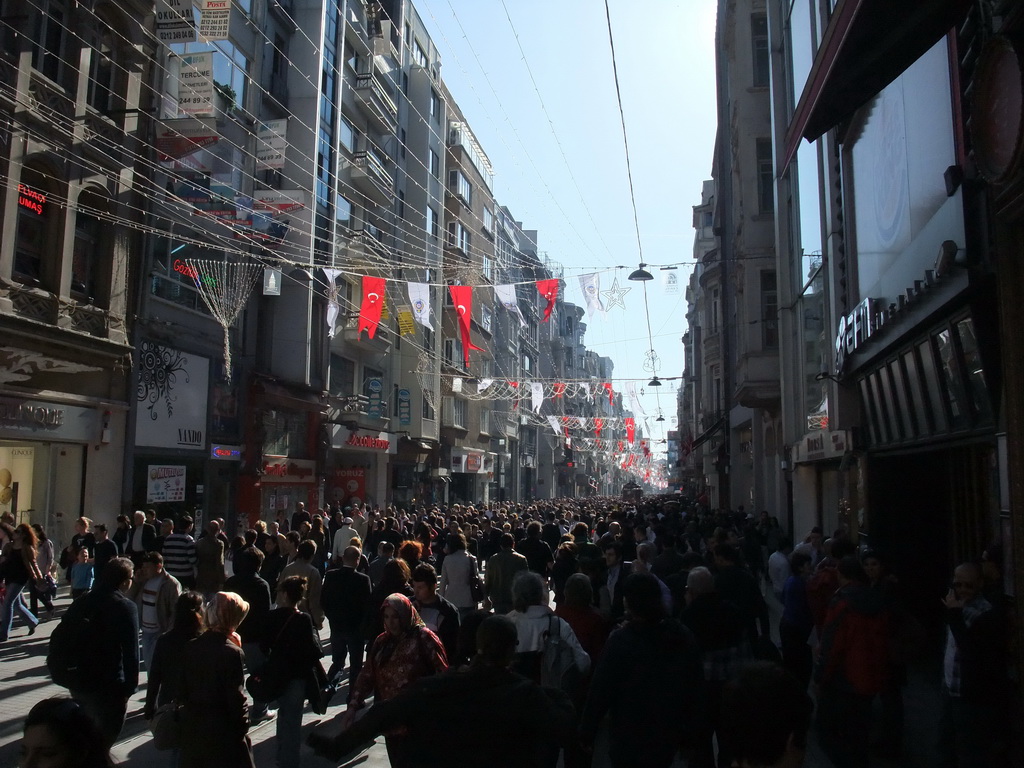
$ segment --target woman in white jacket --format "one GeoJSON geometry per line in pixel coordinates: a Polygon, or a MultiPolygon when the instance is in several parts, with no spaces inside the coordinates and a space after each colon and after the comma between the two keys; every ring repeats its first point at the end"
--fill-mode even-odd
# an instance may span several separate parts
{"type": "Polygon", "coordinates": [[[518,639],[517,654],[530,654],[543,653],[549,632],[557,631],[565,646],[571,653],[577,669],[581,676],[589,670],[591,661],[589,656],[583,649],[569,624],[555,615],[549,606],[547,590],[540,575],[530,571],[524,571],[517,574],[512,586],[512,593],[514,610],[508,615],[516,626],[518,639]]]}
{"type": "Polygon", "coordinates": [[[473,578],[479,578],[476,558],[467,552],[467,544],[465,536],[461,534],[448,534],[446,547],[447,553],[442,562],[439,590],[440,594],[458,608],[461,619],[478,607],[472,593],[471,582],[473,578]]]}

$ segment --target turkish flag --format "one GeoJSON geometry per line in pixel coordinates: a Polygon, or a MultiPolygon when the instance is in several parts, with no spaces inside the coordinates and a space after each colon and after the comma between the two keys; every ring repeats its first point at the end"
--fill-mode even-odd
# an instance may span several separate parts
{"type": "Polygon", "coordinates": [[[614,397],[613,388],[611,383],[604,383],[603,386],[607,392],[610,406],[614,406],[614,397]]]}
{"type": "Polygon", "coordinates": [[[559,283],[559,279],[550,279],[537,281],[537,286],[540,294],[547,302],[544,312],[543,320],[546,322],[549,320],[558,296],[559,283]]]}
{"type": "Polygon", "coordinates": [[[566,383],[557,382],[553,384],[554,397],[561,398],[564,393],[566,388],[566,383]]]}
{"type": "Polygon", "coordinates": [[[600,438],[601,433],[603,426],[603,419],[599,418],[595,418],[594,422],[595,436],[600,438]]]}
{"type": "Polygon", "coordinates": [[[381,317],[385,296],[385,278],[362,276],[362,298],[357,335],[365,329],[370,339],[374,338],[381,317]]]}
{"type": "Polygon", "coordinates": [[[469,350],[484,351],[471,342],[470,333],[470,323],[472,315],[472,286],[449,286],[453,302],[458,314],[458,321],[461,334],[465,367],[469,368],[469,350]]]}
{"type": "Polygon", "coordinates": [[[627,417],[625,420],[627,443],[632,444],[635,439],[635,420],[631,417],[627,417]]]}

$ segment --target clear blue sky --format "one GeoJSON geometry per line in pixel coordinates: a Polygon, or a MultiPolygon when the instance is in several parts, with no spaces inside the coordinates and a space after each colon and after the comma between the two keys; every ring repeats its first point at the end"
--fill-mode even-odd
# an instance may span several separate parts
{"type": "MultiPolygon", "coordinates": [[[[603,0],[413,0],[441,54],[442,75],[495,168],[495,196],[529,229],[539,230],[539,249],[566,266],[567,300],[583,305],[577,279],[582,267],[630,266],[618,273],[621,286],[633,288],[624,298],[626,311],[617,308],[588,322],[586,346],[615,360],[616,377],[647,377],[644,365],[648,345],[641,284],[625,281],[639,259],[603,0]]],[[[631,0],[609,0],[644,260],[653,264],[690,261],[693,247],[692,206],[700,202],[701,182],[710,176],[716,121],[714,35],[716,4],[713,0],[662,0],[641,4],[631,0]]],[[[654,346],[661,361],[660,376],[681,374],[686,285],[691,266],[678,269],[679,294],[665,296],[662,271],[651,269],[657,280],[647,284],[654,346]]],[[[654,424],[658,402],[649,387],[641,400],[653,427],[672,428],[675,411],[675,383],[661,387],[660,404],[667,422],[654,424]]],[[[602,275],[602,290],[608,290],[614,273],[602,275]]]]}

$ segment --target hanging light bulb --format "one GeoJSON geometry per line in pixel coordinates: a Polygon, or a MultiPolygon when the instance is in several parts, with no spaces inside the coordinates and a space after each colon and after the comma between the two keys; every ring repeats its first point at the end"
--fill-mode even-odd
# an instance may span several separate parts
{"type": "Polygon", "coordinates": [[[628,276],[628,280],[633,281],[648,281],[653,280],[653,275],[644,268],[648,265],[642,262],[638,265],[638,269],[634,271],[628,276]]]}

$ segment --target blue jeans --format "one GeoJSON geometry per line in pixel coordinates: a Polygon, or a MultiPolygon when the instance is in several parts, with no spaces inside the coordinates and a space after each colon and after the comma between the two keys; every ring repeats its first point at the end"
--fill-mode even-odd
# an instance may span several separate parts
{"type": "Polygon", "coordinates": [[[161,635],[159,630],[153,631],[143,630],[141,633],[141,642],[142,658],[147,674],[151,672],[152,668],[152,663],[156,644],[161,635]]]}
{"type": "Polygon", "coordinates": [[[297,768],[300,764],[301,726],[303,708],[306,696],[306,684],[304,679],[293,679],[288,684],[284,692],[277,700],[279,706],[276,727],[277,749],[277,768],[297,768]]]}
{"type": "Polygon", "coordinates": [[[6,585],[6,592],[0,612],[0,642],[8,640],[13,623],[13,617],[16,609],[25,622],[31,627],[37,626],[39,622],[38,618],[30,612],[24,601],[22,593],[27,585],[9,582],[6,585]]]}

